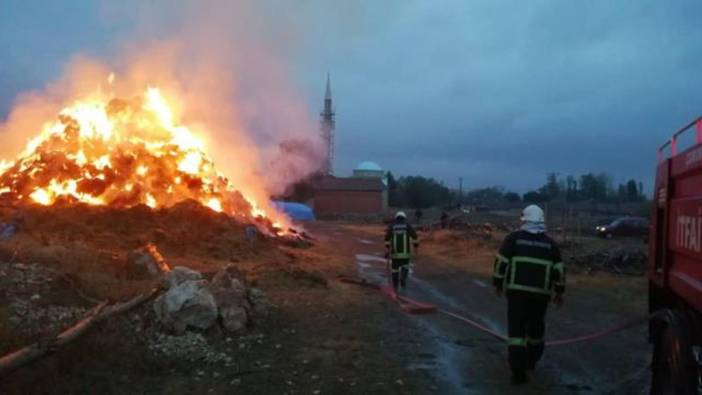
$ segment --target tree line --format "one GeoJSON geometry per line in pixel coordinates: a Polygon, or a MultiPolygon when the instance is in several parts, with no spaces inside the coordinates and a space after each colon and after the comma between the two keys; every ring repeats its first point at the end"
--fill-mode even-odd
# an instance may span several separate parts
{"type": "Polygon", "coordinates": [[[510,202],[541,203],[553,201],[579,202],[588,201],[600,203],[612,203],[641,202],[647,200],[643,187],[643,183],[634,179],[615,185],[608,173],[588,173],[578,176],[568,175],[560,178],[557,173],[547,173],[545,182],[541,187],[527,192],[521,195],[496,186],[468,191],[462,203],[485,204],[504,202],[510,202]]]}
{"type": "Polygon", "coordinates": [[[399,207],[425,208],[435,206],[448,206],[461,204],[476,205],[487,205],[501,203],[543,203],[553,201],[577,202],[586,201],[605,203],[641,202],[647,200],[642,182],[632,179],[620,184],[615,184],[607,173],[587,173],[579,176],[569,175],[561,177],[556,173],[547,173],[545,183],[540,187],[522,194],[497,186],[493,186],[469,190],[463,193],[457,190],[448,188],[442,183],[431,177],[415,176],[404,176],[396,179],[392,173],[387,173],[389,200],[390,207],[399,207]]]}
{"type": "Polygon", "coordinates": [[[431,177],[415,176],[404,176],[397,179],[389,171],[387,175],[388,199],[390,207],[403,207],[420,208],[422,209],[434,206],[443,206],[455,201],[454,194],[451,190],[442,183],[431,177]]]}
{"type": "Polygon", "coordinates": [[[555,173],[547,173],[545,184],[535,191],[527,192],[524,196],[524,201],[543,202],[558,200],[571,202],[584,201],[621,203],[626,202],[641,202],[646,200],[643,183],[634,179],[615,185],[611,177],[606,173],[595,174],[591,173],[584,174],[577,177],[570,175],[561,178],[555,173]]]}

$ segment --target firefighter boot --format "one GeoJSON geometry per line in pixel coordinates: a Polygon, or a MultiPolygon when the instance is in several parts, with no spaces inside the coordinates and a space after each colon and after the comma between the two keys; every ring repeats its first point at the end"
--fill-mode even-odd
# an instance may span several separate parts
{"type": "Polygon", "coordinates": [[[400,286],[403,291],[406,287],[407,283],[408,271],[409,273],[408,265],[404,265],[400,267],[400,286]]]}
{"type": "Polygon", "coordinates": [[[529,340],[527,347],[527,364],[526,366],[527,370],[531,371],[535,370],[536,365],[541,358],[543,354],[544,350],[544,345],[543,341],[537,341],[529,340]]]}

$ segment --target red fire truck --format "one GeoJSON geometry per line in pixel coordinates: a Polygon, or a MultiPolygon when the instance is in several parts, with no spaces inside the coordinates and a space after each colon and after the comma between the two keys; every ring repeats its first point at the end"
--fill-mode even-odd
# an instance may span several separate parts
{"type": "Polygon", "coordinates": [[[654,194],[650,240],[649,271],[649,306],[652,316],[650,327],[650,339],[654,346],[652,365],[652,394],[702,394],[702,188],[702,116],[679,130],[659,149],[654,194]],[[680,149],[687,140],[688,148],[680,149]]]}

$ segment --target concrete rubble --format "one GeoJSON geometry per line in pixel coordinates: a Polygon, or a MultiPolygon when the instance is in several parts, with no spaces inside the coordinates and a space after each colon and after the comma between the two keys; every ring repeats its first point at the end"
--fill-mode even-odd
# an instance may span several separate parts
{"type": "Polygon", "coordinates": [[[175,266],[164,278],[164,282],[167,289],[175,287],[181,284],[186,281],[196,281],[202,279],[202,275],[198,272],[183,266],[175,266]]]}
{"type": "Polygon", "coordinates": [[[220,270],[213,278],[211,282],[204,279],[201,273],[182,267],[176,267],[163,278],[168,290],[154,301],[154,310],[160,323],[168,330],[178,334],[184,334],[188,328],[203,330],[209,329],[219,322],[226,331],[235,332],[245,329],[250,323],[252,318],[261,319],[267,316],[270,305],[262,291],[255,289],[248,289],[245,278],[233,265],[220,270]]]}
{"type": "Polygon", "coordinates": [[[158,319],[166,328],[179,334],[184,333],[188,327],[200,329],[208,329],[214,324],[217,318],[217,306],[208,284],[207,280],[187,280],[171,288],[166,292],[158,297],[154,302],[154,309],[158,319]]]}
{"type": "Polygon", "coordinates": [[[248,300],[246,287],[242,278],[237,278],[238,272],[225,267],[217,273],[213,279],[211,288],[217,304],[222,322],[222,324],[226,330],[234,332],[243,329],[247,324],[249,319],[247,312],[251,310],[251,305],[248,300]]]}

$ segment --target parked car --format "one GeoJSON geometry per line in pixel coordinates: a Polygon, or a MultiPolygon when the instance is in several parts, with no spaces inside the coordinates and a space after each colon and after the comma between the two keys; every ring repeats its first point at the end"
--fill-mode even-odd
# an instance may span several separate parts
{"type": "Polygon", "coordinates": [[[640,217],[623,217],[615,220],[608,225],[598,226],[596,228],[597,235],[604,238],[611,238],[616,236],[629,237],[637,237],[646,238],[649,231],[649,224],[648,219],[640,217]]]}

